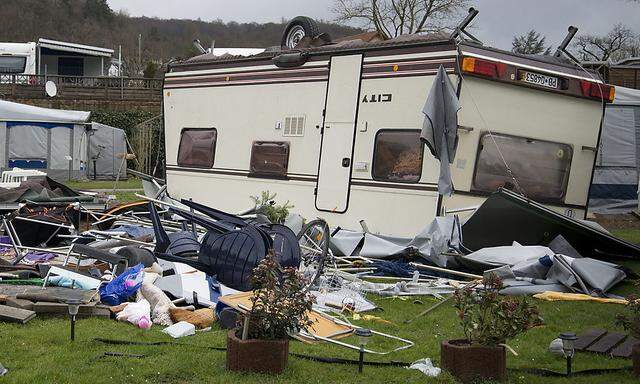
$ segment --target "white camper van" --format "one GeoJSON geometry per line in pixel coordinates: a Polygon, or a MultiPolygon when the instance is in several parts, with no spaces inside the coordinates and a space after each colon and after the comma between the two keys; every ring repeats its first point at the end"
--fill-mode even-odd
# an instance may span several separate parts
{"type": "Polygon", "coordinates": [[[167,186],[172,197],[193,199],[230,212],[242,211],[251,204],[249,197],[267,189],[278,194],[278,200],[288,200],[307,218],[323,217],[332,226],[356,229],[363,218],[372,232],[410,237],[437,215],[476,206],[499,187],[507,186],[571,216],[580,217],[585,213],[605,103],[613,99],[613,88],[601,83],[593,75],[558,60],[526,57],[466,42],[412,35],[381,42],[348,41],[314,48],[264,53],[250,57],[222,58],[204,55],[173,65],[166,76],[164,92],[167,186]],[[451,197],[440,196],[437,190],[439,165],[419,138],[424,119],[422,109],[436,73],[442,64],[458,90],[460,100],[458,148],[451,170],[456,193],[451,197]]]}
{"type": "Polygon", "coordinates": [[[36,61],[36,42],[31,42],[29,43],[0,43],[0,75],[22,74],[31,75],[35,75],[37,66],[36,61]]]}

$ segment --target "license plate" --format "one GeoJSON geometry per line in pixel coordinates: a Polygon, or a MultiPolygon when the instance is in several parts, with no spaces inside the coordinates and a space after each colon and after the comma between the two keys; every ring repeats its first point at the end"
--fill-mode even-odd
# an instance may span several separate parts
{"type": "Polygon", "coordinates": [[[527,83],[554,89],[558,89],[559,81],[557,77],[549,76],[527,71],[520,71],[520,80],[527,83]]]}

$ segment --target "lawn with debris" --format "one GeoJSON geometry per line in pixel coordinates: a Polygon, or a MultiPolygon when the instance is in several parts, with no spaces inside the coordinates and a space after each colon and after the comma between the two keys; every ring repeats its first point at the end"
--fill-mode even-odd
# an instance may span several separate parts
{"type": "MultiPolygon", "coordinates": [[[[399,367],[383,367],[365,366],[363,374],[358,374],[356,365],[330,364],[291,356],[287,370],[280,376],[236,374],[225,371],[225,352],[214,349],[226,346],[226,332],[215,325],[211,331],[175,340],[160,332],[163,327],[155,326],[146,332],[129,324],[103,319],[80,319],[76,325],[76,342],[69,341],[69,321],[65,318],[37,318],[24,325],[0,323],[0,362],[10,371],[0,379],[1,383],[257,383],[454,383],[455,379],[443,372],[438,378],[428,378],[420,372],[399,367]],[[164,345],[116,345],[99,342],[95,338],[141,342],[171,342],[164,345]],[[105,352],[113,352],[132,356],[105,356],[105,352]]],[[[509,381],[515,383],[638,383],[630,371],[582,376],[578,375],[571,378],[537,376],[523,371],[532,368],[541,368],[561,372],[565,370],[565,360],[548,352],[549,343],[562,331],[573,331],[578,334],[593,328],[622,331],[614,325],[615,315],[622,310],[622,305],[578,302],[546,302],[533,299],[539,306],[546,324],[507,342],[519,355],[508,355],[509,381]]],[[[408,324],[403,323],[437,302],[435,298],[423,297],[400,299],[368,295],[382,310],[369,313],[384,320],[352,321],[356,324],[412,340],[417,344],[412,348],[385,356],[367,356],[366,360],[411,362],[427,357],[439,365],[440,340],[462,337],[453,306],[447,304],[408,324]]],[[[579,352],[574,359],[574,371],[631,367],[631,360],[579,352]]],[[[291,340],[291,352],[310,356],[335,357],[357,360],[359,353],[338,346],[325,344],[308,345],[291,340]]],[[[614,288],[611,293],[627,296],[634,288],[628,279],[614,288]]],[[[640,229],[615,232],[629,241],[640,242],[640,229]]],[[[375,339],[367,346],[378,350],[394,348],[395,343],[375,339]]],[[[640,274],[640,261],[620,263],[640,274]]]]}

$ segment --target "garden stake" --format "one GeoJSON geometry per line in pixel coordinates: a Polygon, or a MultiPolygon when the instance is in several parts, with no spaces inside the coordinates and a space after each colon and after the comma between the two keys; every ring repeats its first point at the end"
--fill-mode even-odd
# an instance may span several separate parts
{"type": "Polygon", "coordinates": [[[427,309],[423,311],[414,317],[410,319],[404,321],[405,324],[408,324],[412,322],[418,318],[423,316],[438,308],[438,307],[452,299],[453,295],[451,295],[427,309]]]}

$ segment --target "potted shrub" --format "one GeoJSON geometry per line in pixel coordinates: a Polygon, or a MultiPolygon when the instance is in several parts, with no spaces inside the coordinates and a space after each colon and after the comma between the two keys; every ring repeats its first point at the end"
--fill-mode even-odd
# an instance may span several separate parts
{"type": "Polygon", "coordinates": [[[465,337],[461,339],[444,341],[441,345],[441,366],[463,383],[469,383],[477,378],[497,380],[503,382],[507,379],[506,366],[506,355],[505,342],[523,332],[542,323],[537,307],[531,304],[523,297],[508,297],[502,296],[498,293],[502,286],[501,280],[496,275],[491,275],[483,280],[482,284],[470,284],[454,293],[454,303],[465,337]]]}
{"type": "Polygon", "coordinates": [[[237,328],[229,331],[227,337],[227,369],[234,371],[268,373],[276,374],[280,373],[286,368],[289,348],[289,335],[294,334],[310,325],[310,321],[307,315],[312,306],[312,300],[304,290],[305,283],[304,279],[295,268],[281,269],[271,251],[253,271],[252,282],[254,289],[252,299],[252,308],[240,321],[237,328]]]}
{"type": "MultiPolygon", "coordinates": [[[[640,340],[640,298],[636,295],[631,295],[627,298],[628,302],[626,305],[624,312],[617,315],[616,320],[619,325],[623,326],[625,330],[629,331],[631,336],[639,340],[640,340]]],[[[633,371],[635,375],[640,377],[640,343],[635,345],[632,351],[633,371]]],[[[640,280],[635,284],[640,288],[640,280]]]]}

